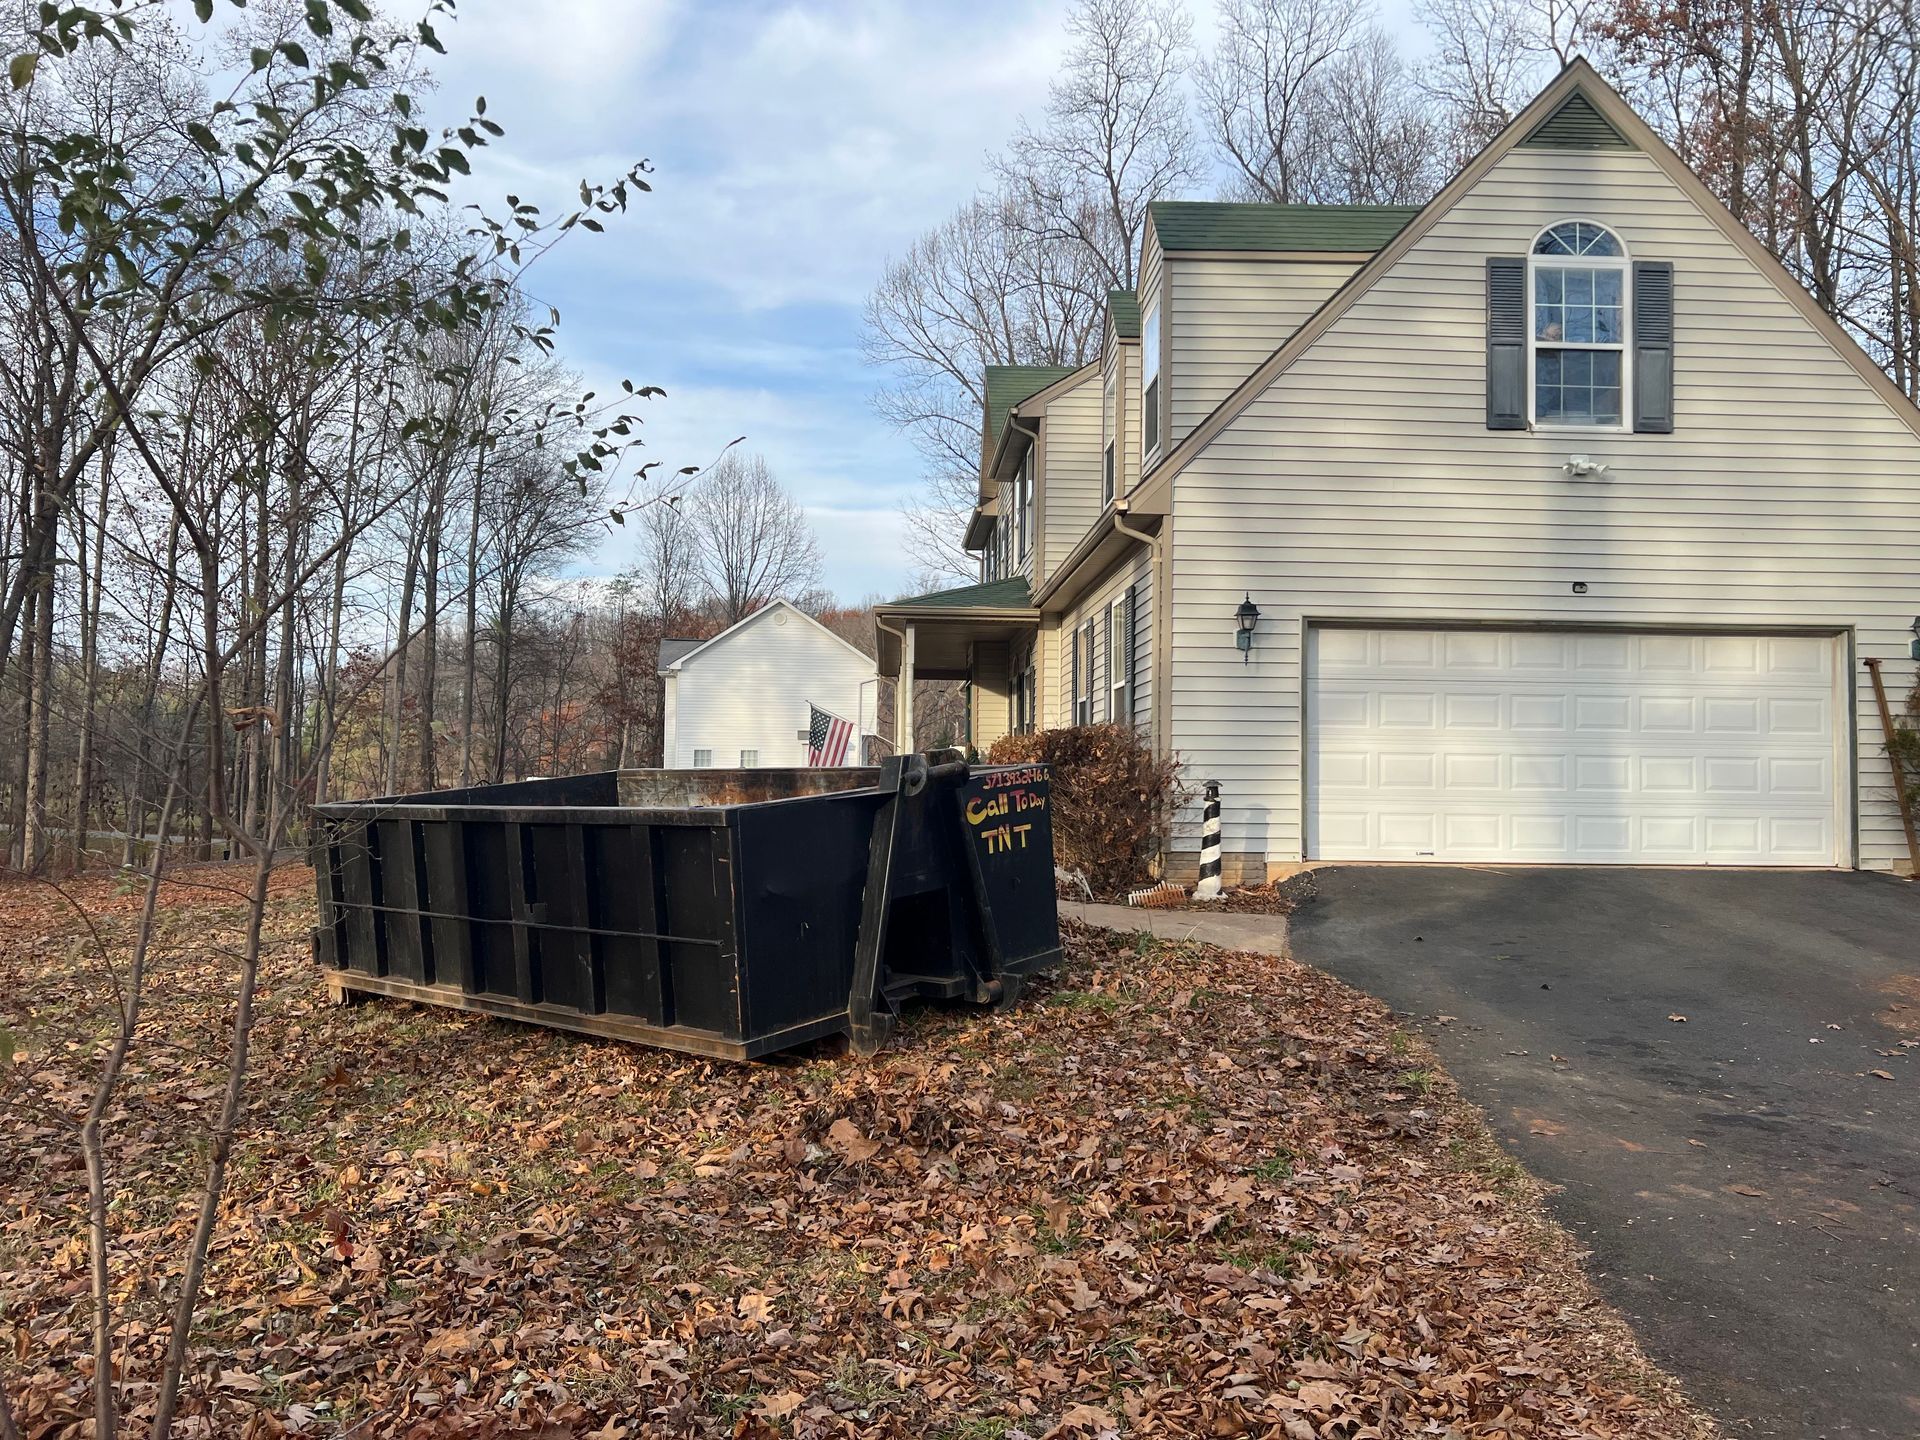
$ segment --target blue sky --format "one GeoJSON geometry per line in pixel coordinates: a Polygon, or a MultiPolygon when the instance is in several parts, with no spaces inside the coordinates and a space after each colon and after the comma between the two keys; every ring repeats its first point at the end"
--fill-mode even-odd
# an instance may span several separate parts
{"type": "MultiPolygon", "coordinates": [[[[825,583],[846,600],[907,589],[912,568],[901,548],[898,508],[914,489],[919,463],[909,443],[874,416],[869,398],[880,378],[860,357],[860,306],[885,261],[968,196],[1024,111],[1037,113],[1064,42],[1062,5],[1002,0],[946,5],[817,0],[805,4],[685,3],[675,0],[463,0],[437,69],[443,118],[480,93],[506,132],[475,176],[485,194],[517,193],[550,211],[564,208],[581,177],[611,177],[640,156],[653,160],[655,189],[602,234],[572,237],[530,273],[529,290],[561,310],[560,353],[603,393],[622,377],[667,388],[647,409],[648,455],[673,466],[703,462],[741,433],[808,507],[825,557],[825,583]]],[[[628,560],[617,533],[587,569],[612,574],[628,560]]]]}

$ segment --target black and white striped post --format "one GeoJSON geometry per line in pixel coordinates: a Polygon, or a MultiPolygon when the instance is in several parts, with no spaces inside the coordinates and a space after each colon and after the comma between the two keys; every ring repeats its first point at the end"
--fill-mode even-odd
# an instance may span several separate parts
{"type": "Polygon", "coordinates": [[[1199,874],[1192,898],[1198,900],[1220,899],[1222,893],[1221,870],[1221,812],[1219,786],[1217,782],[1208,781],[1205,788],[1199,874]]]}

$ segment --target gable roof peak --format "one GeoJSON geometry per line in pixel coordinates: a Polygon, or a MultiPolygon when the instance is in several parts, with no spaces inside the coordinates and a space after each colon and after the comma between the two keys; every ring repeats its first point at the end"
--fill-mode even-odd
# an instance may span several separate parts
{"type": "Polygon", "coordinates": [[[1151,499],[1288,368],[1306,351],[1503,159],[1576,96],[1582,97],[1606,124],[1668,176],[1828,342],[1900,421],[1920,435],[1920,409],[1854,339],[1840,326],[1615,89],[1582,56],[1576,56],[1420,210],[1203,419],[1186,434],[1142,482],[1143,499],[1151,499]]]}
{"type": "Polygon", "coordinates": [[[1584,89],[1576,86],[1562,102],[1516,143],[1519,147],[1557,149],[1638,149],[1604,114],[1584,89]]]}
{"type": "Polygon", "coordinates": [[[663,655],[658,665],[661,674],[682,672],[689,661],[719,646],[731,637],[766,618],[778,614],[788,614],[797,617],[810,627],[864,661],[872,659],[787,598],[777,597],[706,640],[694,644],[692,648],[678,654],[669,662],[663,655]]]}

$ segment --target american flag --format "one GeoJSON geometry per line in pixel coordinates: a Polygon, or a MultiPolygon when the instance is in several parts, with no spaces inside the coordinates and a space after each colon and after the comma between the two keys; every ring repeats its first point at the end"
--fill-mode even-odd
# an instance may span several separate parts
{"type": "Polygon", "coordinates": [[[851,723],[810,703],[810,721],[808,733],[808,767],[837,767],[845,763],[854,728],[851,723]]]}

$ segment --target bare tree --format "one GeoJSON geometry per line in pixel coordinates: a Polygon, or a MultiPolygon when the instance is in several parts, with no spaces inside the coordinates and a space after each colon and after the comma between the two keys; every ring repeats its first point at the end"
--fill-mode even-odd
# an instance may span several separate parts
{"type": "Polygon", "coordinates": [[[1133,288],[1149,203],[1195,185],[1203,172],[1193,137],[1182,84],[1190,55],[1192,22],[1176,4],[1144,0],[1081,0],[1066,22],[1072,46],[1050,90],[1043,121],[1037,126],[1024,124],[994,168],[1005,192],[1025,202],[1010,213],[1044,243],[1081,251],[1103,301],[1106,291],[1133,288]]]}
{"type": "Polygon", "coordinates": [[[1314,203],[1424,204],[1447,178],[1445,126],[1436,107],[1420,89],[1393,36],[1373,26],[1326,70],[1326,82],[1302,140],[1304,197],[1314,203]]]}
{"type": "Polygon", "coordinates": [[[964,519],[976,499],[985,367],[995,364],[1080,365],[1097,353],[1108,293],[1134,286],[1148,205],[1196,186],[1205,170],[1194,144],[1182,83],[1190,46],[1190,22],[1176,6],[1149,0],[1081,0],[1067,21],[1072,46],[1039,122],[1023,126],[1005,154],[990,162],[994,182],[889,264],[865,306],[866,358],[895,377],[874,396],[879,414],[912,437],[926,467],[924,494],[906,509],[908,552],[930,580],[972,577],[977,564],[959,545],[964,519]]]}
{"type": "Polygon", "coordinates": [[[873,397],[880,415],[912,438],[925,466],[925,493],[906,510],[909,555],[934,577],[969,577],[976,563],[959,545],[964,520],[975,499],[984,411],[983,371],[992,364],[1081,364],[1098,346],[1106,299],[1101,272],[1080,250],[1049,244],[1040,236],[1044,223],[1029,213],[1034,197],[1003,194],[977,196],[888,267],[866,304],[864,350],[869,361],[895,377],[873,397]]]}
{"type": "Polygon", "coordinates": [[[585,551],[601,534],[600,487],[586,488],[536,454],[505,466],[500,483],[487,492],[485,520],[485,572],[480,584],[488,606],[485,622],[493,650],[493,780],[506,779],[516,677],[515,649],[527,611],[541,603],[539,583],[548,571],[585,551]]]}
{"type": "Polygon", "coordinates": [[[689,617],[697,602],[701,576],[700,536],[683,500],[651,506],[640,518],[639,555],[626,576],[644,611],[656,619],[663,632],[670,634],[689,617]]]}
{"type": "Polygon", "coordinates": [[[698,542],[701,573],[712,604],[722,622],[732,624],[776,598],[794,595],[812,586],[820,571],[820,555],[803,507],[778,483],[762,457],[729,452],[710,468],[692,497],[691,522],[698,542]]]}
{"type": "Polygon", "coordinates": [[[1220,0],[1218,37],[1214,51],[1196,70],[1196,83],[1211,138],[1236,171],[1228,192],[1237,198],[1288,203],[1309,199],[1308,169],[1327,146],[1318,131],[1328,109],[1329,87],[1336,66],[1361,43],[1369,16],[1363,0],[1220,0]]]}
{"type": "Polygon", "coordinates": [[[1453,139],[1455,166],[1472,156],[1506,126],[1557,69],[1582,52],[1598,60],[1590,48],[1601,40],[1599,21],[1600,0],[1419,0],[1414,13],[1433,41],[1433,55],[1423,70],[1421,84],[1427,94],[1442,108],[1446,133],[1453,139]]]}
{"type": "Polygon", "coordinates": [[[1910,0],[1865,0],[1842,6],[1819,0],[1716,0],[1678,8],[1635,0],[1611,0],[1588,22],[1611,49],[1614,75],[1670,141],[1751,231],[1866,348],[1909,395],[1920,397],[1920,16],[1910,0]]]}

